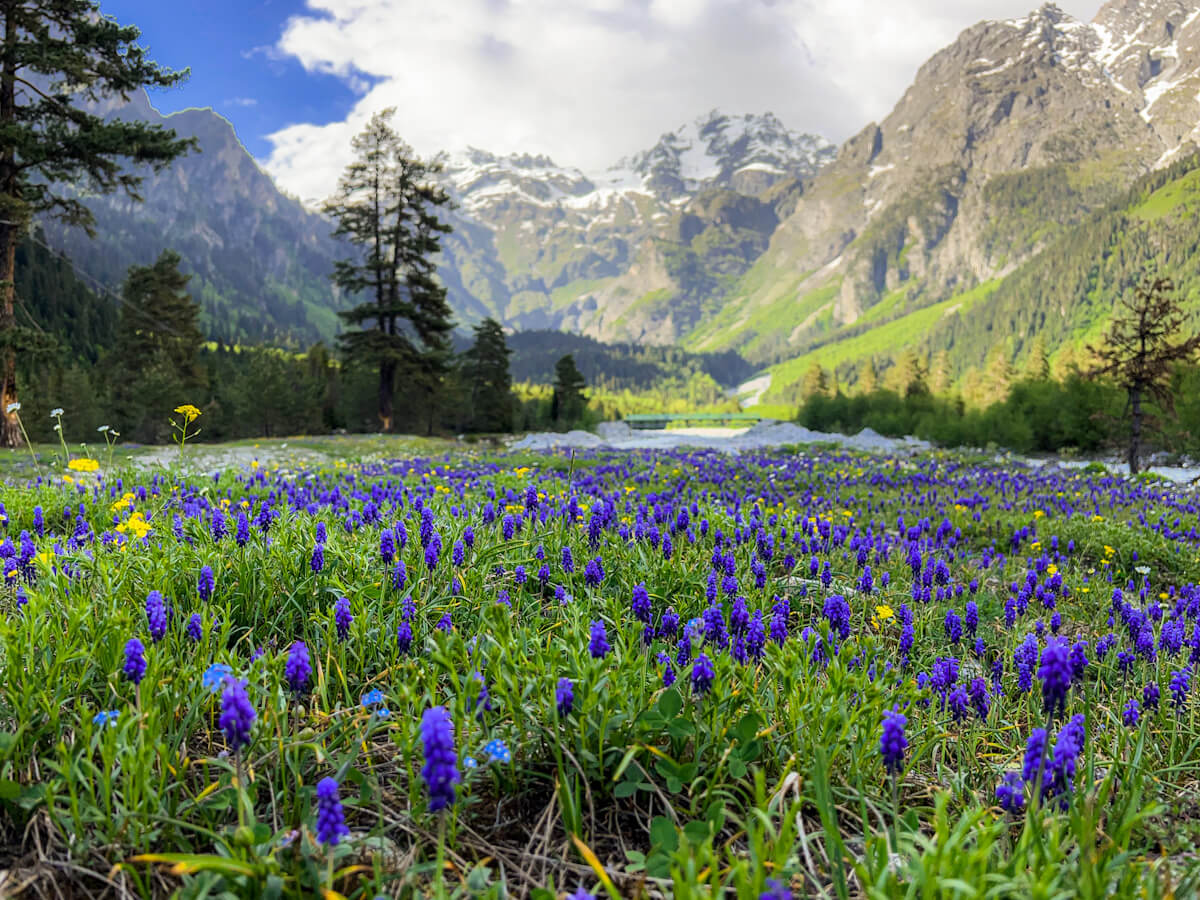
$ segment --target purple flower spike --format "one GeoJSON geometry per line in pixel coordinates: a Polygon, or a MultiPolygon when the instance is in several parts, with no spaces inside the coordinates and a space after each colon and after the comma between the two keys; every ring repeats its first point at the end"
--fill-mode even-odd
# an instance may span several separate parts
{"type": "Polygon", "coordinates": [[[248,698],[243,681],[227,676],[221,698],[221,712],[217,723],[224,733],[231,749],[235,752],[249,744],[251,737],[251,729],[256,719],[256,713],[248,698]]]}
{"type": "Polygon", "coordinates": [[[462,780],[457,765],[458,759],[454,744],[454,734],[453,723],[444,707],[437,706],[427,709],[423,714],[420,726],[425,762],[420,773],[427,786],[430,798],[429,805],[430,812],[437,812],[455,803],[455,786],[462,780]]]}
{"type": "Polygon", "coordinates": [[[903,771],[908,744],[905,733],[907,722],[907,717],[896,710],[884,710],[880,742],[880,752],[884,762],[885,769],[889,774],[898,775],[903,771]]]}
{"type": "Polygon", "coordinates": [[[135,637],[130,639],[125,646],[125,661],[123,667],[123,673],[127,679],[136,685],[140,684],[146,672],[147,664],[144,658],[144,646],[140,640],[135,637]]]}
{"type": "Polygon", "coordinates": [[[339,794],[339,784],[333,777],[326,777],[319,782],[317,789],[316,837],[319,842],[335,847],[343,837],[348,837],[350,832],[344,821],[344,813],[339,794]]]}

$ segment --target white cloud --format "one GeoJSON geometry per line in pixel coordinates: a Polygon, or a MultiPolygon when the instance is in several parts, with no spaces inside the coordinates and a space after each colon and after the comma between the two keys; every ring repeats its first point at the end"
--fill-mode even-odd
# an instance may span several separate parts
{"type": "Polygon", "coordinates": [[[251,97],[235,97],[226,101],[227,105],[238,107],[255,107],[258,103],[258,99],[251,97]]]}
{"type": "MultiPolygon", "coordinates": [[[[841,140],[889,111],[924,60],[975,21],[1026,14],[1038,0],[716,0],[308,0],[308,11],[289,20],[274,52],[296,58],[310,71],[340,76],[363,94],[345,122],[295,124],[269,136],[274,148],[266,164],[286,189],[305,198],[328,195],[349,155],[349,139],[375,110],[395,105],[397,130],[423,154],[472,145],[499,152],[522,151],[548,153],[559,163],[600,170],[624,155],[649,147],[660,134],[716,106],[732,113],[774,111],[788,126],[841,140]]],[[[1059,5],[1076,16],[1090,19],[1100,0],[1065,0],[1059,5]]]]}

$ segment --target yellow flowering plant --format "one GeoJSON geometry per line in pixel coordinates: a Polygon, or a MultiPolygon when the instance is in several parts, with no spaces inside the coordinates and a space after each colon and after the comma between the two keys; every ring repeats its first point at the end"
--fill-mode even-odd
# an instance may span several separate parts
{"type": "Polygon", "coordinates": [[[173,439],[178,443],[180,452],[180,462],[182,463],[186,443],[189,438],[195,438],[200,433],[200,429],[191,430],[190,425],[201,416],[201,411],[192,404],[183,404],[175,408],[174,412],[181,416],[180,420],[170,419],[171,424],[175,433],[173,439]]]}

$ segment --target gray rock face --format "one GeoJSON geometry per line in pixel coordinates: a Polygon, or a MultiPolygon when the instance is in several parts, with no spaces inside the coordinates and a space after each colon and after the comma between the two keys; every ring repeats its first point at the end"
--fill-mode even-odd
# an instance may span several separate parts
{"type": "MultiPolygon", "coordinates": [[[[925,63],[890,115],[851,138],[799,199],[793,214],[782,221],[757,267],[805,273],[791,296],[803,300],[824,290],[830,299],[787,336],[787,347],[796,354],[849,325],[890,294],[901,293],[908,304],[927,305],[1012,270],[1060,232],[1116,196],[1138,176],[1166,163],[1200,138],[1200,8],[1174,0],[1110,0],[1092,23],[1078,22],[1050,3],[1023,18],[976,24],[925,63]]],[[[731,299],[728,320],[749,319],[776,301],[771,284],[747,284],[731,299]]],[[[744,330],[700,331],[702,347],[753,346],[762,338],[752,323],[744,330]]]]}
{"type": "Polygon", "coordinates": [[[724,278],[741,275],[765,248],[785,208],[790,212],[803,183],[832,159],[835,148],[822,138],[789,130],[773,114],[732,116],[715,111],[662,136],[654,146],[596,174],[560,166],[544,156],[497,156],[476,149],[449,159],[446,176],[464,222],[492,235],[485,243],[468,231],[447,240],[448,276],[468,297],[451,296],[457,308],[490,315],[518,328],[557,327],[598,337],[648,343],[673,343],[711,313],[711,303],[724,278]]]}

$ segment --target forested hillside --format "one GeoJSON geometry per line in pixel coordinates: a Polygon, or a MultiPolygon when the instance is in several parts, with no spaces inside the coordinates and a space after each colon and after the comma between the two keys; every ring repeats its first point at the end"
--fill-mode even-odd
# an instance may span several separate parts
{"type": "MultiPolygon", "coordinates": [[[[1171,276],[1189,308],[1200,312],[1200,234],[1194,225],[1200,208],[1200,153],[1193,153],[1164,168],[1143,177],[1116,200],[1049,242],[1045,249],[1007,275],[929,306],[910,307],[904,291],[893,292],[863,319],[839,329],[800,356],[773,367],[772,396],[797,402],[804,394],[804,376],[816,363],[836,374],[843,387],[855,387],[870,367],[884,381],[904,357],[916,355],[943,389],[956,385],[970,402],[978,404],[1001,399],[1017,373],[1047,363],[1058,375],[1086,363],[1085,344],[1097,341],[1118,297],[1131,290],[1151,271],[1171,276]]],[[[1030,181],[1028,202],[1035,202],[1037,181],[1030,181]]]]}

